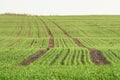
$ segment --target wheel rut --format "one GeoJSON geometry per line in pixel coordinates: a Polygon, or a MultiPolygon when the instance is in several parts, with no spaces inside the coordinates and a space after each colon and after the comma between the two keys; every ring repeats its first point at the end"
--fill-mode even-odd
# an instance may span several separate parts
{"type": "MultiPolygon", "coordinates": [[[[38,17],[37,17],[42,23],[46,29],[49,36],[50,36],[47,49],[37,51],[37,52],[32,55],[29,56],[20,63],[20,65],[26,66],[27,65],[28,65],[36,60],[44,54],[49,51],[49,49],[54,47],[54,38],[49,28],[43,19],[42,19],[38,17]]],[[[33,40],[31,44],[35,43],[34,42],[34,40],[33,40]]]]}
{"type": "MultiPolygon", "coordinates": [[[[93,48],[89,48],[84,45],[76,38],[74,38],[67,33],[64,29],[62,29],[60,25],[59,25],[54,21],[50,19],[47,19],[50,21],[60,29],[64,34],[65,35],[73,40],[73,41],[76,45],[80,47],[87,48],[88,49],[90,53],[90,57],[93,63],[97,65],[101,65],[110,64],[110,62],[106,60],[106,58],[102,55],[101,51],[98,50],[93,48]]],[[[65,63],[61,62],[62,65],[65,63]]],[[[64,61],[64,60],[63,59],[63,61],[64,61]]]]}
{"type": "Polygon", "coordinates": [[[101,51],[94,49],[89,49],[90,53],[90,55],[92,62],[93,62],[97,65],[104,64],[105,65],[106,64],[110,64],[110,62],[106,60],[106,58],[102,55],[101,51]]]}
{"type": "Polygon", "coordinates": [[[37,51],[35,54],[31,55],[24,60],[20,65],[25,65],[23,66],[28,65],[37,59],[42,55],[48,51],[49,50],[39,50],[41,51],[37,51]]]}

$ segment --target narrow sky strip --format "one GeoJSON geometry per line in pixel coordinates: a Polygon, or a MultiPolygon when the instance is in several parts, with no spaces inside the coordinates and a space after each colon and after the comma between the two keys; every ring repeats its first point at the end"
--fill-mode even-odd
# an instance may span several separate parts
{"type": "Polygon", "coordinates": [[[46,15],[90,15],[94,14],[95,15],[101,14],[116,15],[114,14],[119,15],[120,13],[120,0],[0,0],[0,14],[5,13],[10,13],[8,12],[12,13],[29,14],[46,15]]]}

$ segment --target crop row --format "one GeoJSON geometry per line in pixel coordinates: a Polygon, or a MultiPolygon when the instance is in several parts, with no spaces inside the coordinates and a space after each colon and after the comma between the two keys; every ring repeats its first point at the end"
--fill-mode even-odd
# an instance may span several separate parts
{"type": "Polygon", "coordinates": [[[77,49],[71,49],[73,48],[69,49],[71,48],[67,49],[59,48],[56,48],[52,49],[42,56],[37,60],[31,64],[42,65],[81,65],[88,64],[92,64],[91,59],[90,61],[90,56],[88,50],[84,49],[85,48],[79,49],[75,48],[77,49]]]}

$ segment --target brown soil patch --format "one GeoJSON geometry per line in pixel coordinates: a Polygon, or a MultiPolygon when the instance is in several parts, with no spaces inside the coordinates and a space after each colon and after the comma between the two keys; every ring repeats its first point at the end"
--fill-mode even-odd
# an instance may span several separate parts
{"type": "Polygon", "coordinates": [[[67,37],[72,38],[67,32],[63,29],[55,22],[49,19],[52,23],[56,25],[67,37]]]}
{"type": "Polygon", "coordinates": [[[101,51],[93,49],[89,49],[92,61],[94,63],[98,65],[103,64],[110,64],[110,62],[106,60],[106,58],[102,55],[101,51]]]}
{"type": "MultiPolygon", "coordinates": [[[[105,59],[105,58],[100,51],[95,49],[91,49],[83,45],[78,39],[74,38],[71,37],[65,30],[60,27],[62,26],[60,26],[55,22],[49,19],[52,23],[56,25],[65,35],[73,40],[75,44],[79,46],[79,47],[83,47],[88,49],[90,53],[92,62],[98,65],[99,64],[110,64],[110,62],[105,59]]],[[[63,65],[64,65],[64,61],[66,58],[68,54],[69,53],[67,53],[61,63],[63,65]]],[[[82,63],[84,63],[84,59],[83,61],[84,57],[84,56],[83,53],[81,59],[82,63]]]]}
{"type": "Polygon", "coordinates": [[[48,48],[53,48],[54,46],[54,40],[55,39],[51,38],[50,37],[49,42],[48,48]]]}
{"type": "Polygon", "coordinates": [[[47,25],[45,21],[40,18],[39,18],[44,25],[50,37],[53,37],[53,35],[47,25]]]}
{"type": "Polygon", "coordinates": [[[76,45],[78,45],[80,47],[85,47],[78,39],[74,38],[72,38],[76,45]]]}
{"type": "Polygon", "coordinates": [[[34,54],[30,56],[21,63],[20,65],[29,65],[29,64],[37,59],[42,55],[48,51],[46,50],[41,50],[39,51],[34,54]]]}
{"type": "MultiPolygon", "coordinates": [[[[21,63],[20,65],[29,65],[29,64],[37,59],[42,55],[46,53],[49,49],[54,47],[54,39],[52,34],[50,30],[45,22],[45,21],[40,18],[41,21],[44,25],[50,37],[48,45],[48,48],[45,50],[41,50],[30,56],[21,63]]],[[[36,21],[38,32],[38,37],[39,35],[39,28],[37,23],[36,21]]],[[[34,42],[34,39],[31,43],[32,46],[35,41],[34,42]]],[[[38,16],[38,18],[39,18],[39,17],[38,16]]]]}
{"type": "Polygon", "coordinates": [[[54,38],[52,33],[46,23],[43,19],[39,18],[44,25],[50,37],[48,46],[48,50],[49,48],[53,48],[54,46],[54,38]]]}

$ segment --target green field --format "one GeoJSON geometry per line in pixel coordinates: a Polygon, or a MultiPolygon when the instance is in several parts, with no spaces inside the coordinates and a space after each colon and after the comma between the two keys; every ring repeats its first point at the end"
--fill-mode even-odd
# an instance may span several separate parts
{"type": "Polygon", "coordinates": [[[50,16],[37,16],[23,15],[1,14],[0,17],[0,80],[120,80],[120,16],[109,15],[109,16],[105,15],[101,16],[50,16]],[[94,53],[90,52],[91,49],[98,50],[102,53],[96,53],[94,56],[94,53]],[[39,53],[39,56],[30,58],[30,61],[28,58],[35,55],[39,53]],[[40,52],[38,52],[43,50],[47,51],[40,54],[40,52]],[[29,63],[28,64],[24,63],[24,61],[29,63]],[[32,59],[35,58],[34,60],[32,59]],[[106,62],[103,61],[108,61],[106,62]]]}

